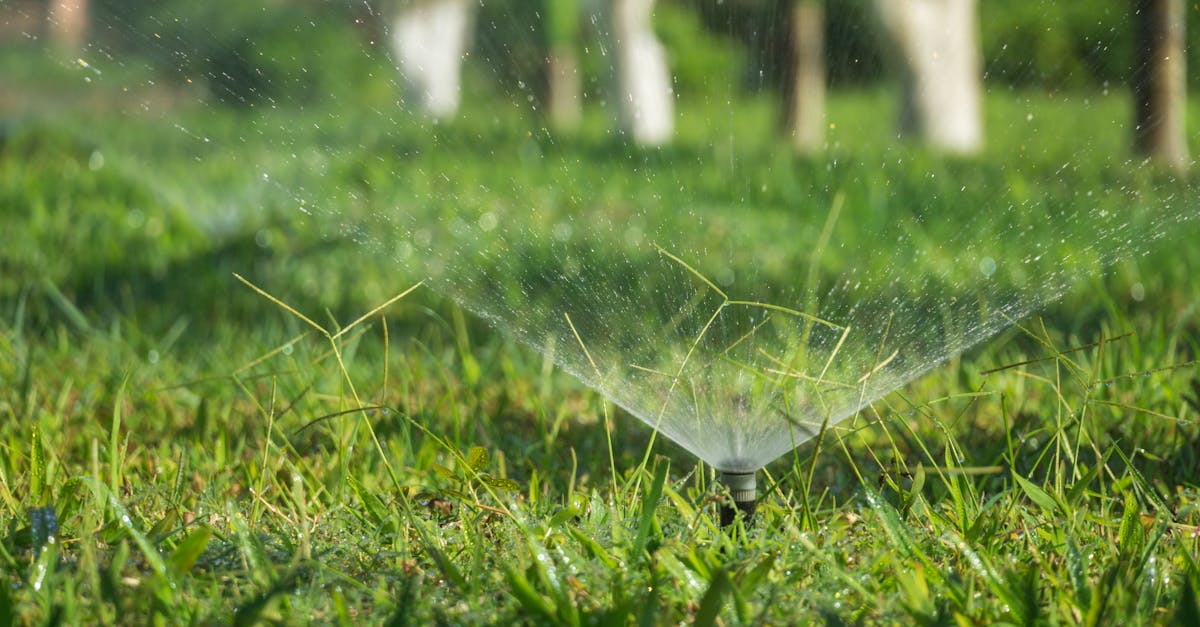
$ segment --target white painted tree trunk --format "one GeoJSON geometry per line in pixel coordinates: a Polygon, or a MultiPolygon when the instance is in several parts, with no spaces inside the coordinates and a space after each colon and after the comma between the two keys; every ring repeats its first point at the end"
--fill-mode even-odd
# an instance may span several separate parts
{"type": "Polygon", "coordinates": [[[814,153],[820,150],[824,144],[826,79],[824,51],[824,3],[820,0],[794,0],[789,17],[792,45],[789,76],[785,77],[784,92],[784,124],[794,150],[803,154],[814,153]]]}
{"type": "Polygon", "coordinates": [[[50,0],[47,19],[51,39],[55,46],[66,52],[75,53],[80,52],[86,41],[89,18],[89,0],[50,0]]]}
{"type": "Polygon", "coordinates": [[[654,0],[609,0],[608,15],[608,32],[614,65],[619,128],[631,135],[635,142],[644,145],[659,145],[668,141],[673,133],[673,94],[665,50],[653,31],[651,18],[654,0]]]}
{"type": "Polygon", "coordinates": [[[547,106],[550,119],[556,128],[571,129],[577,127],[582,117],[581,91],[582,87],[578,58],[574,51],[567,46],[560,45],[551,48],[547,61],[547,106]]]}
{"type": "Polygon", "coordinates": [[[903,91],[901,129],[921,138],[934,148],[955,153],[976,153],[983,145],[981,58],[977,18],[977,0],[875,0],[881,21],[896,50],[902,75],[903,91]]]}
{"type": "Polygon", "coordinates": [[[1135,56],[1132,75],[1135,109],[1135,149],[1170,169],[1182,173],[1190,168],[1186,129],[1187,98],[1186,67],[1186,6],[1183,0],[1134,0],[1134,10],[1135,56]]]}
{"type": "Polygon", "coordinates": [[[401,4],[392,22],[391,42],[398,69],[405,83],[407,99],[414,107],[435,118],[445,118],[455,114],[459,106],[461,87],[460,71],[470,34],[473,2],[469,0],[410,0],[401,4]]]}
{"type": "Polygon", "coordinates": [[[582,83],[578,51],[582,46],[581,42],[582,4],[579,0],[541,0],[541,7],[547,47],[545,92],[544,97],[550,121],[556,129],[572,129],[577,127],[582,117],[582,83]]]}

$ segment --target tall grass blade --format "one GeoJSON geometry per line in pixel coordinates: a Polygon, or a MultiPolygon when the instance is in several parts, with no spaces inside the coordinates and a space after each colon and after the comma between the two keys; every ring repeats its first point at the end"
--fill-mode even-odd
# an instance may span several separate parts
{"type": "Polygon", "coordinates": [[[1177,608],[1174,617],[1174,624],[1193,626],[1200,625],[1200,600],[1194,583],[1191,577],[1181,577],[1181,590],[1179,599],[1176,604],[1177,608]]]}
{"type": "Polygon", "coordinates": [[[560,622],[552,605],[540,594],[535,590],[529,580],[513,566],[505,564],[506,579],[509,585],[509,590],[525,610],[538,617],[547,624],[556,624],[560,622]]]}
{"type": "Polygon", "coordinates": [[[30,495],[34,502],[41,503],[46,486],[46,459],[43,444],[40,424],[35,423],[31,431],[30,446],[30,495]]]}
{"type": "Polygon", "coordinates": [[[114,494],[118,493],[121,483],[123,461],[123,451],[120,445],[120,437],[123,415],[125,387],[128,379],[126,378],[117,391],[113,406],[109,443],[109,488],[114,494]]]}
{"type": "Polygon", "coordinates": [[[710,585],[701,600],[693,624],[697,627],[710,627],[717,624],[725,598],[732,589],[732,583],[725,569],[720,567],[713,574],[710,585]]]}
{"type": "Polygon", "coordinates": [[[662,495],[663,488],[669,467],[668,463],[660,459],[655,467],[653,480],[648,490],[642,494],[641,511],[639,526],[634,545],[639,552],[644,551],[648,544],[653,529],[655,515],[658,503],[662,495]]]}

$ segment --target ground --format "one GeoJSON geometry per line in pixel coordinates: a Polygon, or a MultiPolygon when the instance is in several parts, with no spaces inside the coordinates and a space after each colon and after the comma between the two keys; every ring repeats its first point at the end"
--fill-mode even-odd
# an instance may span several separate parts
{"type": "MultiPolygon", "coordinates": [[[[1193,221],[1131,249],[1105,271],[1081,272],[1061,299],[896,391],[767,468],[756,520],[722,529],[716,521],[722,494],[708,468],[649,429],[500,329],[490,326],[373,247],[272,209],[234,220],[195,207],[272,204],[273,193],[236,187],[244,163],[286,158],[296,144],[340,146],[321,167],[330,174],[304,190],[325,206],[359,183],[367,208],[407,189],[389,181],[423,162],[377,159],[427,147],[401,130],[372,145],[351,115],[318,130],[300,131],[325,112],[233,112],[214,105],[129,125],[119,104],[93,107],[85,123],[67,114],[9,116],[0,145],[0,425],[0,623],[217,622],[662,624],[669,623],[1162,623],[1199,621],[1200,372],[1196,364],[1200,295],[1193,221]],[[178,148],[178,126],[216,139],[201,165],[188,161],[198,142],[178,148]],[[259,139],[229,148],[244,127],[257,129],[259,139]]],[[[1087,185],[1129,190],[1137,208],[1161,203],[1180,215],[1196,211],[1194,186],[1100,153],[1065,170],[1055,160],[1071,135],[1051,130],[1124,118],[1123,97],[1000,92],[989,95],[990,128],[1044,123],[1041,142],[1024,171],[998,165],[1024,147],[999,136],[979,160],[962,162],[914,152],[904,163],[842,167],[821,202],[873,175],[914,196],[929,171],[974,180],[977,190],[932,201],[954,221],[1003,194],[1057,197],[1065,208],[1096,202],[1073,192],[1087,185]],[[1098,99],[1089,119],[1075,120],[1068,104],[1098,99]]],[[[748,237],[766,237],[785,221],[791,175],[819,177],[827,162],[787,161],[752,200],[766,207],[748,237]]],[[[586,189],[594,171],[618,182],[626,154],[605,145],[600,131],[565,158],[562,186],[586,189]]],[[[886,128],[876,93],[835,94],[834,145],[886,128]]],[[[598,193],[597,210],[622,210],[614,198],[663,197],[642,179],[598,193]]],[[[681,155],[703,129],[682,123],[681,155]]],[[[517,151],[526,138],[501,134],[488,140],[517,151]]],[[[435,193],[414,177],[408,191],[428,199],[435,193]]],[[[516,166],[501,165],[497,179],[520,181],[516,166]]],[[[492,159],[468,156],[466,167],[497,168],[492,159]]],[[[761,122],[746,103],[745,137],[761,122]]],[[[761,159],[792,159],[766,145],[761,159]]],[[[1121,156],[1122,137],[1114,135],[1108,149],[1121,156]]]]}

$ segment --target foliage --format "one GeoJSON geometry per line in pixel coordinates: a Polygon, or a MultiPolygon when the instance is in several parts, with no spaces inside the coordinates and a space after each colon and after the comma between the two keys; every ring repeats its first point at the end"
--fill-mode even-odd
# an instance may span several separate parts
{"type": "MultiPolygon", "coordinates": [[[[1106,2],[1102,0],[1028,3],[980,3],[983,47],[986,73],[990,80],[1012,85],[1036,85],[1051,89],[1056,89],[1119,85],[1128,82],[1133,58],[1133,34],[1131,24],[1131,4],[1106,2]]],[[[1186,10],[1187,28],[1187,48],[1190,85],[1200,87],[1200,73],[1194,71],[1200,61],[1200,7],[1188,2],[1186,10]]]]}
{"type": "Polygon", "coordinates": [[[991,3],[981,3],[981,18],[986,72],[990,79],[1007,84],[1034,84],[1054,89],[1122,83],[1128,81],[1128,69],[1133,58],[1129,5],[1098,0],[1080,2],[1018,3],[1000,7],[991,3]]]}
{"type": "Polygon", "coordinates": [[[752,70],[746,67],[747,52],[739,47],[719,30],[709,30],[704,27],[697,12],[667,3],[655,12],[655,28],[663,44],[669,52],[673,86],[678,97],[696,97],[713,96],[718,90],[714,86],[743,84],[752,70]]]}
{"type": "Polygon", "coordinates": [[[316,99],[333,99],[353,87],[360,86],[383,71],[382,42],[373,40],[373,34],[349,5],[336,2],[289,2],[220,4],[179,0],[99,0],[94,8],[98,46],[107,53],[140,60],[161,75],[179,84],[201,84],[217,101],[240,108],[281,102],[310,102],[316,99]]]}

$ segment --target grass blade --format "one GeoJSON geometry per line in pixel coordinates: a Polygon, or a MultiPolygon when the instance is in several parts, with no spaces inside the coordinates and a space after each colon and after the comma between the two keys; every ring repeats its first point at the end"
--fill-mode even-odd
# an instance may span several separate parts
{"type": "Polygon", "coordinates": [[[1181,584],[1182,589],[1177,604],[1177,609],[1174,618],[1174,624],[1179,625],[1200,625],[1200,601],[1195,586],[1190,577],[1181,577],[1181,584]]]}
{"type": "Polygon", "coordinates": [[[96,500],[111,508],[119,523],[139,547],[147,563],[156,574],[164,578],[169,578],[170,574],[165,561],[157,549],[134,524],[131,516],[128,511],[112,491],[104,484],[92,477],[83,476],[78,479],[91,489],[96,500]]]}
{"type": "Polygon", "coordinates": [[[652,531],[656,509],[661,496],[669,465],[663,460],[656,464],[653,480],[648,490],[642,494],[641,515],[637,534],[634,545],[639,552],[646,549],[652,531]]]}
{"type": "Polygon", "coordinates": [[[0,625],[15,625],[17,624],[13,601],[9,591],[10,585],[0,585],[0,625]]]}
{"type": "Polygon", "coordinates": [[[489,461],[489,454],[486,448],[479,446],[474,446],[470,448],[466,457],[467,464],[474,473],[479,473],[483,471],[488,467],[489,461]]]}
{"type": "Polygon", "coordinates": [[[708,627],[716,625],[726,596],[732,589],[732,583],[724,568],[716,570],[713,574],[710,586],[701,599],[697,613],[693,624],[698,627],[708,627]]]}
{"type": "Polygon", "coordinates": [[[1021,476],[1014,473],[1013,476],[1015,481],[1025,495],[1048,514],[1057,516],[1062,514],[1065,510],[1055,498],[1050,493],[1021,476]]]}
{"type": "Polygon", "coordinates": [[[1131,491],[1126,491],[1124,499],[1124,509],[1118,533],[1118,545],[1121,553],[1130,558],[1139,552],[1145,541],[1145,529],[1142,524],[1140,509],[1136,498],[1131,491]]]}
{"type": "Polygon", "coordinates": [[[509,590],[525,610],[542,619],[548,624],[555,624],[559,622],[553,607],[544,597],[535,590],[527,578],[515,568],[511,566],[505,566],[506,578],[509,584],[509,590]]]}
{"type": "Polygon", "coordinates": [[[127,378],[117,390],[113,406],[109,443],[109,488],[114,494],[118,492],[121,482],[121,474],[123,463],[122,447],[120,445],[120,436],[123,414],[124,394],[127,378]]]}
{"type": "Polygon", "coordinates": [[[45,489],[46,465],[45,454],[42,442],[42,437],[40,425],[36,423],[31,431],[30,452],[30,490],[31,498],[36,502],[40,503],[45,489]]]}
{"type": "Polygon", "coordinates": [[[191,533],[179,543],[167,560],[167,564],[174,575],[182,575],[189,572],[206,549],[213,536],[213,531],[205,526],[191,533]]]}

